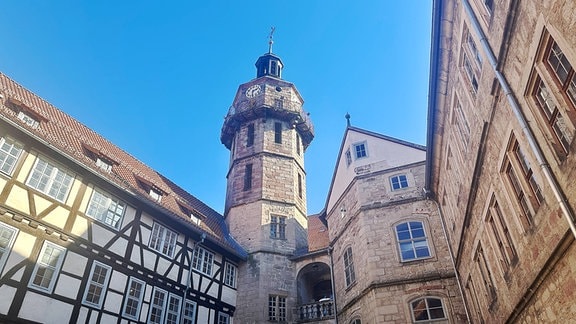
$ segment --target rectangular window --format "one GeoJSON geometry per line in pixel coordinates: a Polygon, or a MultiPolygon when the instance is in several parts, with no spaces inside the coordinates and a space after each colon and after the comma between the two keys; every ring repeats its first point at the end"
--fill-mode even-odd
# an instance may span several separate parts
{"type": "Polygon", "coordinates": [[[352,163],[352,159],[350,149],[349,149],[345,152],[346,164],[348,166],[352,163]]]}
{"type": "Polygon", "coordinates": [[[286,296],[270,295],[269,296],[268,313],[269,321],[274,322],[287,322],[286,313],[287,309],[286,304],[286,296]]]}
{"type": "Polygon", "coordinates": [[[355,274],[353,261],[352,252],[352,248],[348,247],[345,252],[344,255],[344,264],[345,276],[346,286],[348,287],[353,283],[355,282],[355,274]]]}
{"type": "Polygon", "coordinates": [[[35,129],[39,126],[39,121],[30,115],[22,111],[19,111],[17,118],[19,119],[27,125],[35,129]]]}
{"type": "Polygon", "coordinates": [[[282,142],[282,123],[278,122],[275,122],[274,126],[275,132],[275,143],[281,144],[282,142]]]}
{"type": "Polygon", "coordinates": [[[61,202],[64,202],[72,185],[73,179],[71,175],[54,164],[50,162],[46,161],[41,158],[37,158],[32,171],[27,181],[27,185],[61,202]]]}
{"type": "Polygon", "coordinates": [[[150,197],[157,202],[160,202],[162,198],[162,192],[153,188],[151,188],[149,192],[150,197]]]}
{"type": "Polygon", "coordinates": [[[192,268],[196,270],[209,276],[212,274],[213,262],[214,258],[214,254],[210,252],[199,246],[198,246],[194,252],[192,268]]]}
{"type": "Polygon", "coordinates": [[[47,241],[45,241],[37,260],[30,280],[29,287],[45,291],[51,293],[62,264],[67,249],[47,241]]]}
{"type": "Polygon", "coordinates": [[[488,215],[486,220],[491,230],[496,247],[496,249],[499,253],[498,260],[500,260],[503,270],[506,271],[510,266],[516,257],[516,253],[509,230],[503,216],[499,204],[493,196],[490,206],[488,215]]]}
{"type": "Polygon", "coordinates": [[[247,125],[247,147],[249,147],[253,145],[254,143],[255,127],[253,123],[247,125]]]}
{"type": "Polygon", "coordinates": [[[408,187],[408,183],[406,175],[398,175],[390,178],[391,186],[392,186],[392,190],[397,190],[402,189],[408,187]]]}
{"type": "Polygon", "coordinates": [[[495,287],[494,286],[493,281],[489,267],[484,254],[483,249],[481,245],[479,245],[477,251],[475,259],[479,271],[484,285],[487,299],[490,303],[495,299],[496,295],[495,287]]]}
{"type": "Polygon", "coordinates": [[[396,226],[396,231],[397,239],[400,251],[401,261],[411,261],[413,260],[427,258],[431,256],[425,229],[422,222],[414,221],[402,223],[396,226]]]}
{"type": "Polygon", "coordinates": [[[112,168],[112,163],[103,159],[99,157],[96,160],[96,166],[103,170],[107,172],[110,172],[112,168]]]}
{"type": "Polygon", "coordinates": [[[22,146],[18,144],[12,139],[3,136],[0,140],[0,172],[11,175],[22,151],[22,146]]]}
{"type": "Polygon", "coordinates": [[[298,190],[298,194],[299,198],[301,198],[303,197],[303,193],[302,178],[301,174],[298,174],[297,182],[298,190]]]}
{"type": "Polygon", "coordinates": [[[166,291],[156,288],[154,289],[151,301],[148,322],[149,323],[161,324],[163,322],[165,303],[168,295],[166,291]]]}
{"type": "Polygon", "coordinates": [[[478,89],[478,82],[476,73],[470,60],[467,55],[464,51],[463,56],[463,66],[465,73],[467,76],[470,83],[470,88],[475,95],[478,89]]]}
{"type": "Polygon", "coordinates": [[[99,190],[94,189],[85,214],[96,220],[116,229],[120,227],[126,206],[123,202],[99,190]]]}
{"type": "Polygon", "coordinates": [[[167,256],[172,257],[174,253],[177,238],[178,234],[157,223],[154,223],[150,240],[149,247],[156,251],[161,253],[167,256]]]}
{"type": "Polygon", "coordinates": [[[301,155],[301,139],[299,134],[297,132],[296,135],[296,151],[298,155],[301,155]]]}
{"type": "Polygon", "coordinates": [[[229,324],[229,315],[224,313],[219,312],[218,315],[218,324],[229,324]]]}
{"type": "Polygon", "coordinates": [[[89,278],[89,282],[86,288],[83,299],[83,304],[94,307],[100,309],[103,301],[106,289],[107,289],[111,271],[111,267],[96,261],[94,261],[89,278]]]}
{"type": "Polygon", "coordinates": [[[286,225],[286,217],[284,216],[271,216],[270,233],[270,237],[273,238],[281,239],[285,239],[286,225]]]}
{"type": "Polygon", "coordinates": [[[192,301],[186,300],[184,304],[183,319],[183,324],[195,324],[196,322],[196,309],[197,305],[196,303],[192,301]]]}
{"type": "Polygon", "coordinates": [[[482,312],[480,310],[480,303],[479,305],[477,290],[473,281],[472,280],[471,276],[469,276],[466,285],[466,289],[468,292],[468,296],[471,296],[472,302],[472,312],[476,317],[479,323],[484,323],[484,320],[482,316],[482,312]]]}
{"type": "Polygon", "coordinates": [[[226,262],[225,264],[224,283],[229,286],[233,288],[236,288],[236,284],[237,268],[236,266],[230,263],[226,262]]]}
{"type": "Polygon", "coordinates": [[[127,291],[125,297],[125,302],[123,310],[123,316],[127,317],[131,319],[138,320],[144,292],[145,286],[144,282],[135,278],[130,278],[127,291]]]}
{"type": "Polygon", "coordinates": [[[2,273],[5,264],[12,248],[16,235],[19,231],[17,229],[7,225],[0,223],[0,273],[2,273]]]}
{"type": "Polygon", "coordinates": [[[547,58],[547,63],[553,72],[560,84],[562,90],[569,98],[573,105],[576,105],[576,86],[575,71],[560,47],[551,37],[550,39],[550,46],[547,58]]]}
{"type": "Polygon", "coordinates": [[[244,183],[243,190],[246,191],[251,189],[252,187],[252,164],[247,164],[245,167],[244,179],[244,183]]]}
{"type": "Polygon", "coordinates": [[[360,143],[358,144],[353,144],[355,155],[356,159],[362,158],[367,156],[366,143],[360,143]]]}
{"type": "Polygon", "coordinates": [[[180,317],[181,299],[180,297],[175,295],[171,293],[169,296],[168,301],[166,312],[166,319],[165,323],[168,324],[179,324],[180,322],[180,317]]]}
{"type": "Polygon", "coordinates": [[[452,123],[456,125],[461,138],[464,145],[463,147],[466,151],[469,140],[471,132],[469,124],[464,114],[460,101],[456,97],[456,101],[454,106],[453,119],[452,123]]]}

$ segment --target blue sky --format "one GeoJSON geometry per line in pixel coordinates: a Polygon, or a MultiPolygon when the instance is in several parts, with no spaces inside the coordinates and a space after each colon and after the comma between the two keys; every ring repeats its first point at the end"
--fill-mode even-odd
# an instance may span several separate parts
{"type": "Polygon", "coordinates": [[[223,212],[229,152],[220,142],[220,132],[224,117],[239,85],[255,78],[255,60],[267,51],[270,26],[276,26],[273,51],[284,61],[283,79],[295,83],[305,101],[304,109],[309,112],[315,127],[316,136],[306,153],[308,214],[319,212],[324,206],[339,148],[346,125],[345,114],[350,112],[352,125],[419,144],[425,144],[430,41],[431,1],[412,0],[400,1],[371,0],[359,1],[112,1],[63,0],[52,1],[13,0],[4,2],[0,11],[0,71],[102,135],[115,144],[172,180],[219,212],[223,212]]]}

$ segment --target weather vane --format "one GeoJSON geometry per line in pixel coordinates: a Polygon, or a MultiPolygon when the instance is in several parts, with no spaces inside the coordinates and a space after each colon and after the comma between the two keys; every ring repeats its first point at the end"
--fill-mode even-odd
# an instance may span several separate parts
{"type": "Polygon", "coordinates": [[[275,27],[272,26],[271,29],[271,31],[269,35],[269,53],[272,53],[273,38],[273,34],[275,30],[275,27]]]}

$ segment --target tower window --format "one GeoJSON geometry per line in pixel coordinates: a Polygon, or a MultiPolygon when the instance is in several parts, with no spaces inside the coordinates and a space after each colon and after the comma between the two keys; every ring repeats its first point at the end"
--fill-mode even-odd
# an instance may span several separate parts
{"type": "Polygon", "coordinates": [[[276,122],[274,126],[275,128],[275,143],[281,144],[282,142],[282,123],[278,122],[276,122]]]}
{"type": "Polygon", "coordinates": [[[255,131],[254,124],[252,123],[248,125],[247,130],[247,147],[249,147],[253,145],[254,143],[254,133],[255,131]]]}
{"type": "Polygon", "coordinates": [[[401,175],[394,176],[390,178],[392,189],[393,190],[397,190],[408,187],[408,183],[406,175],[403,174],[401,175]]]}
{"type": "Polygon", "coordinates": [[[285,239],[286,227],[286,217],[284,216],[271,216],[270,231],[270,237],[273,238],[281,239],[285,239]]]}
{"type": "Polygon", "coordinates": [[[296,151],[298,155],[301,155],[301,141],[300,136],[297,132],[296,135],[296,151]]]}
{"type": "Polygon", "coordinates": [[[252,164],[247,164],[245,167],[244,182],[244,186],[243,190],[246,191],[251,189],[252,187],[252,164]]]}
{"type": "Polygon", "coordinates": [[[270,295],[269,294],[268,309],[269,322],[286,322],[287,318],[286,296],[270,295]]]}
{"type": "Polygon", "coordinates": [[[298,195],[301,199],[303,195],[302,178],[301,174],[298,174],[298,195]]]}

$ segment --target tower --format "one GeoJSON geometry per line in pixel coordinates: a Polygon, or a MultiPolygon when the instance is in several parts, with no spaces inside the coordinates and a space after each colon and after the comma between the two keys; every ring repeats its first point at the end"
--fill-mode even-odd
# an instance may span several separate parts
{"type": "Polygon", "coordinates": [[[283,322],[291,319],[291,311],[295,305],[296,287],[296,275],[290,257],[307,246],[306,233],[306,175],[304,167],[304,153],[313,138],[313,127],[302,107],[303,99],[294,85],[282,79],[283,64],[280,58],[272,52],[272,38],[270,34],[269,51],[258,58],[255,64],[257,71],[256,78],[239,86],[237,93],[225,119],[221,134],[221,141],[230,151],[230,162],[227,178],[227,190],[224,216],[232,234],[249,253],[249,261],[239,267],[238,282],[238,300],[235,318],[242,323],[260,323],[272,320],[283,322]]]}

